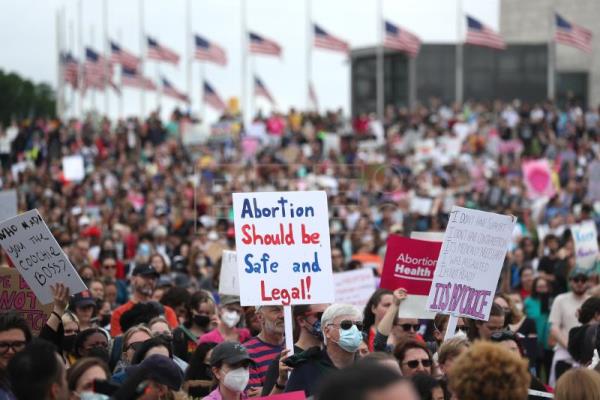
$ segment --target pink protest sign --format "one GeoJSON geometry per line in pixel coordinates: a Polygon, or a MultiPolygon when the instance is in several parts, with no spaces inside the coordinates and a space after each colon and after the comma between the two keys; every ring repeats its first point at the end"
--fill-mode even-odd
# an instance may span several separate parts
{"type": "Polygon", "coordinates": [[[552,171],[547,159],[538,159],[540,160],[535,160],[523,162],[523,168],[522,166],[524,181],[527,188],[528,196],[531,199],[542,197],[552,197],[555,193],[555,188],[552,179],[552,171]]]}

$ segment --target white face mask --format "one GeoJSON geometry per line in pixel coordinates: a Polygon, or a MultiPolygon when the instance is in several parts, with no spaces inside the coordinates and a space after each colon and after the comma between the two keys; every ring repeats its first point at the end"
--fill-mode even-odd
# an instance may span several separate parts
{"type": "Polygon", "coordinates": [[[243,392],[247,385],[249,381],[249,369],[241,367],[227,372],[224,378],[223,383],[227,388],[233,391],[238,392],[243,392]]]}
{"type": "Polygon", "coordinates": [[[234,311],[223,311],[221,318],[224,323],[230,328],[234,327],[239,323],[240,319],[240,315],[238,312],[234,311]]]}

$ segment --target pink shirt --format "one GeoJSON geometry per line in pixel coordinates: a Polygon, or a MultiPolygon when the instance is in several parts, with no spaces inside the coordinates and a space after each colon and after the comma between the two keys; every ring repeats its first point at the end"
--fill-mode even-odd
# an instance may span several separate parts
{"type": "MultiPolygon", "coordinates": [[[[224,342],[225,340],[218,329],[216,328],[211,331],[201,336],[197,344],[208,343],[216,343],[218,344],[224,342]]],[[[236,328],[239,338],[239,342],[242,343],[248,340],[252,336],[249,330],[245,328],[240,329],[236,328]]]]}
{"type": "MultiPolygon", "coordinates": [[[[218,387],[207,396],[202,399],[204,400],[222,400],[222,396],[220,392],[218,387]]],[[[242,391],[240,398],[242,400],[248,399],[248,396],[244,393],[242,391]]]]}

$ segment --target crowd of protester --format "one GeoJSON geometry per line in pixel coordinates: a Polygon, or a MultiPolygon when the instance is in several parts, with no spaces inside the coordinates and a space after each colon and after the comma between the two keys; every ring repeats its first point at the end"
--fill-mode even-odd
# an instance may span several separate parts
{"type": "MultiPolygon", "coordinates": [[[[19,211],[37,208],[90,290],[72,295],[61,283],[53,287],[54,303],[46,324],[35,338],[21,314],[10,312],[0,314],[0,399],[239,399],[299,391],[315,399],[506,400],[553,398],[559,400],[600,399],[600,335],[600,288],[595,268],[585,269],[578,265],[569,225],[586,220],[600,221],[600,197],[591,189],[600,157],[600,114],[573,104],[560,108],[552,103],[467,103],[448,107],[434,99],[427,105],[410,110],[388,106],[383,122],[368,114],[348,120],[339,112],[270,114],[244,127],[238,116],[226,113],[203,140],[190,142],[195,122],[177,110],[164,125],[155,113],[143,121],[135,118],[114,122],[92,115],[83,121],[25,120],[0,128],[0,190],[17,189],[19,211]],[[444,231],[453,204],[518,217],[488,322],[459,318],[455,336],[445,341],[448,316],[438,314],[434,320],[399,318],[406,291],[377,289],[363,309],[344,303],[293,306],[294,352],[286,351],[282,306],[241,307],[239,297],[218,294],[222,250],[235,249],[231,192],[325,189],[329,200],[332,265],[335,273],[367,267],[380,276],[388,234],[410,235],[413,231],[444,231]],[[554,170],[556,194],[547,199],[528,196],[521,169],[524,160],[546,158],[554,170]],[[63,156],[82,155],[87,176],[81,181],[69,180],[62,169],[63,156]]],[[[5,254],[0,263],[10,264],[5,254]]]]}

